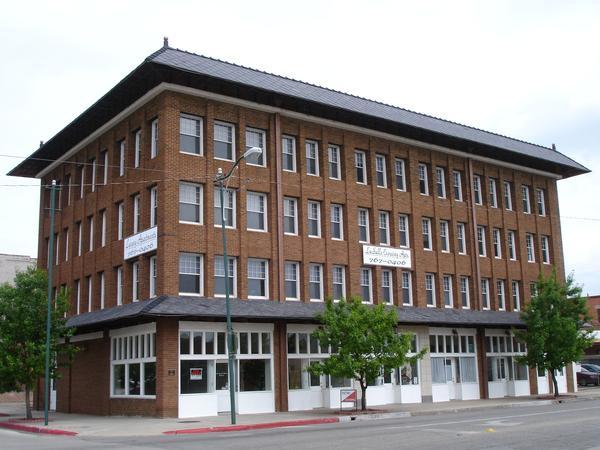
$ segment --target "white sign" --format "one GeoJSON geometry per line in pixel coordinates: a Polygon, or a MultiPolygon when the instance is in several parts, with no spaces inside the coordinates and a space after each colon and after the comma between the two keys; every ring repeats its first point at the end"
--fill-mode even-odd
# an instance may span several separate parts
{"type": "Polygon", "coordinates": [[[387,247],[364,245],[363,248],[363,263],[367,265],[372,265],[404,268],[409,269],[412,267],[411,260],[411,251],[408,249],[402,249],[387,247]]]}
{"type": "Polygon", "coordinates": [[[190,380],[193,381],[198,381],[203,379],[203,368],[191,368],[189,369],[190,373],[190,380]]]}
{"type": "Polygon", "coordinates": [[[158,237],[157,227],[153,227],[125,239],[124,244],[124,259],[126,260],[157,249],[157,235],[158,237]]]}

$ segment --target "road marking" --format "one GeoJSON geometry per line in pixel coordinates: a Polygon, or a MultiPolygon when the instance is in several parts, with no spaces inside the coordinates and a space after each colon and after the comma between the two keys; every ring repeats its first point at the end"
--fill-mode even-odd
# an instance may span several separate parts
{"type": "Polygon", "coordinates": [[[493,421],[488,421],[483,424],[485,425],[505,427],[517,426],[522,424],[522,422],[507,422],[503,420],[491,420],[493,421]]]}

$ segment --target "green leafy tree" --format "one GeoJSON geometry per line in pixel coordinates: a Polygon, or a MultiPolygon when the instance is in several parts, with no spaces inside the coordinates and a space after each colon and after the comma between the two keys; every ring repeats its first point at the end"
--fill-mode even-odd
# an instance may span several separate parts
{"type": "MultiPolygon", "coordinates": [[[[27,418],[32,418],[30,394],[37,380],[45,375],[46,326],[47,310],[47,273],[42,270],[31,268],[29,270],[16,274],[13,287],[7,283],[0,286],[0,377],[0,392],[10,391],[21,387],[25,389],[27,418]]],[[[69,361],[76,348],[69,345],[59,345],[59,339],[72,335],[73,330],[66,328],[65,314],[68,309],[68,293],[63,288],[56,298],[51,316],[50,356],[51,366],[51,378],[56,378],[57,374],[56,367],[57,359],[69,361]]]]}
{"type": "Polygon", "coordinates": [[[326,303],[325,311],[317,316],[321,324],[313,334],[324,347],[331,346],[331,356],[321,362],[310,364],[309,372],[317,375],[324,374],[342,378],[350,378],[358,381],[362,391],[361,409],[366,410],[366,392],[368,385],[380,375],[382,370],[386,373],[407,363],[423,356],[424,351],[413,357],[406,356],[411,346],[412,334],[397,334],[396,329],[398,322],[396,311],[392,309],[387,309],[381,304],[371,307],[362,303],[360,298],[355,297],[335,303],[328,299],[326,303]]]}
{"type": "Polygon", "coordinates": [[[549,371],[551,375],[554,389],[554,395],[558,397],[558,389],[556,377],[556,371],[570,363],[581,359],[585,349],[591,345],[593,341],[590,331],[582,328],[585,323],[590,320],[585,298],[581,297],[582,288],[576,285],[571,274],[563,285],[557,278],[556,270],[551,274],[547,279],[540,274],[536,286],[536,293],[522,311],[521,318],[526,326],[526,330],[517,332],[517,337],[527,345],[527,354],[520,358],[520,362],[549,371]]]}

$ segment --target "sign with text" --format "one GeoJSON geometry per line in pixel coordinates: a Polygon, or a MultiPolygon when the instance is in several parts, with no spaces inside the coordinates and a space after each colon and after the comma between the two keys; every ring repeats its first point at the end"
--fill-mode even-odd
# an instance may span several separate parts
{"type": "Polygon", "coordinates": [[[153,251],[157,249],[157,235],[158,237],[157,227],[153,227],[129,237],[124,240],[124,259],[126,260],[137,256],[146,253],[153,251]]]}
{"type": "Polygon", "coordinates": [[[203,379],[203,368],[190,368],[190,375],[189,379],[192,381],[198,381],[203,379]]]}
{"type": "Polygon", "coordinates": [[[412,267],[411,260],[411,251],[408,249],[401,249],[397,248],[367,245],[363,245],[363,263],[367,265],[372,265],[410,269],[412,267]]]}
{"type": "Polygon", "coordinates": [[[344,389],[340,389],[340,412],[346,404],[351,404],[356,411],[358,403],[358,398],[356,389],[346,389],[342,388],[344,389]]]}

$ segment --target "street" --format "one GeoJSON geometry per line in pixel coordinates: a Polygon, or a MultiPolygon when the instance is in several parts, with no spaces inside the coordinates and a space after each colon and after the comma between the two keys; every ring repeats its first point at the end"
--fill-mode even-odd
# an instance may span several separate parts
{"type": "Polygon", "coordinates": [[[437,449],[477,449],[481,448],[504,449],[600,449],[600,428],[597,423],[600,412],[600,400],[589,400],[548,406],[501,408],[491,410],[451,413],[386,420],[377,420],[259,431],[220,433],[180,436],[125,438],[92,438],[45,436],[0,430],[1,448],[6,449],[194,449],[200,448],[239,449],[383,449],[399,448],[437,449]]]}

